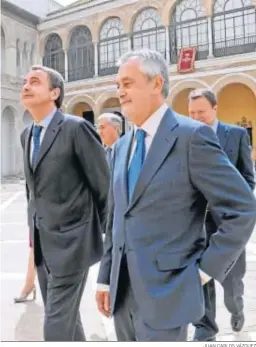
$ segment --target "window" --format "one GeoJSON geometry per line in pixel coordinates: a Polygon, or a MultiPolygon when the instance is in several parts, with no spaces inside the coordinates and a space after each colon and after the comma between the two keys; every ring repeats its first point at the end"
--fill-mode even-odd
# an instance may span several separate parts
{"type": "Polygon", "coordinates": [[[208,55],[209,51],[208,46],[208,25],[207,20],[206,13],[204,9],[201,4],[200,0],[181,0],[176,6],[171,17],[170,24],[170,40],[171,62],[176,64],[181,48],[196,47],[197,49],[196,59],[206,59],[208,55]]]}
{"type": "Polygon", "coordinates": [[[65,72],[65,57],[64,52],[62,48],[62,42],[60,37],[56,34],[51,34],[47,40],[45,46],[45,53],[43,59],[43,64],[58,71],[64,78],[65,72]]]}
{"type": "Polygon", "coordinates": [[[133,27],[133,34],[132,47],[134,50],[146,48],[154,50],[161,52],[165,57],[166,49],[165,29],[162,25],[160,15],[156,9],[152,8],[147,8],[140,12],[137,16],[134,22],[133,27]]]}
{"type": "Polygon", "coordinates": [[[112,74],[117,72],[116,64],[121,55],[128,51],[128,39],[127,35],[125,35],[123,26],[121,20],[118,18],[108,18],[104,23],[102,27],[100,32],[99,53],[99,75],[105,75],[112,74]]]}
{"type": "Polygon", "coordinates": [[[90,30],[84,26],[77,26],[73,31],[71,35],[70,42],[68,53],[68,80],[71,81],[79,80],[92,77],[94,76],[94,46],[92,42],[92,38],[90,30]]]}
{"type": "Polygon", "coordinates": [[[256,9],[252,4],[251,0],[216,0],[214,4],[213,13],[213,46],[214,56],[218,57],[255,51],[256,47],[256,9]]]}

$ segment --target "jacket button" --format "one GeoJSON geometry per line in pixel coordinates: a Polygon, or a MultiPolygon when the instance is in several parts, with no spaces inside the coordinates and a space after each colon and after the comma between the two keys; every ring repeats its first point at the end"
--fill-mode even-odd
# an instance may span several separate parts
{"type": "Polygon", "coordinates": [[[121,252],[122,251],[122,247],[119,247],[119,251],[121,252]]]}

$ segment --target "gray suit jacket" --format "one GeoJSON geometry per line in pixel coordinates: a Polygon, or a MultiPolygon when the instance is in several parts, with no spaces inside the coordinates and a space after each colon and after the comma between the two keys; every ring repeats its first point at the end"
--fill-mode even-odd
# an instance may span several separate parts
{"type": "MultiPolygon", "coordinates": [[[[230,161],[237,169],[248,184],[253,191],[255,187],[253,167],[253,163],[251,157],[251,148],[249,142],[249,137],[247,132],[244,128],[237,126],[223,123],[219,121],[217,131],[217,136],[219,140],[220,146],[225,153],[228,157],[230,161]]],[[[208,233],[212,233],[217,230],[217,226],[212,215],[208,212],[206,216],[206,225],[208,233]]]]}
{"type": "Polygon", "coordinates": [[[127,184],[127,169],[133,133],[128,133],[117,143],[109,197],[109,212],[103,256],[100,267],[98,282],[110,285],[110,295],[112,314],[115,311],[120,264],[125,247],[131,283],[142,318],[147,325],[154,329],[167,329],[180,326],[200,319],[204,312],[203,293],[198,268],[217,280],[222,281],[240,254],[251,234],[256,220],[256,201],[249,187],[221,150],[216,136],[211,128],[186,117],[175,115],[169,108],[161,122],[146,158],[131,201],[128,203],[127,184]],[[212,238],[209,247],[205,250],[205,232],[203,227],[207,200],[222,221],[217,233],[212,238]]]}
{"type": "Polygon", "coordinates": [[[107,208],[107,195],[109,183],[109,173],[104,150],[97,134],[90,123],[79,117],[64,114],[60,111],[57,111],[47,129],[42,142],[35,169],[31,169],[29,158],[30,146],[32,131],[32,126],[24,130],[21,136],[21,141],[24,153],[24,168],[29,200],[28,205],[28,222],[31,232],[31,238],[34,243],[36,265],[40,264],[43,256],[50,271],[55,275],[68,275],[85,269],[100,260],[103,251],[102,238],[102,231],[105,227],[107,208]],[[35,213],[39,223],[39,242],[37,233],[34,233],[34,217],[35,213]]]}

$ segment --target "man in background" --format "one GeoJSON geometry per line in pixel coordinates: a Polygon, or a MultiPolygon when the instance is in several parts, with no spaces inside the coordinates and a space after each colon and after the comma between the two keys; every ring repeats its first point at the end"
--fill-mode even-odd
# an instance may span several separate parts
{"type": "MultiPolygon", "coordinates": [[[[249,136],[244,128],[220,122],[217,118],[217,102],[216,97],[212,91],[208,89],[199,89],[191,92],[189,98],[189,113],[190,117],[210,126],[216,134],[219,140],[220,146],[227,155],[230,161],[237,169],[253,191],[255,185],[254,181],[253,164],[251,158],[251,150],[249,142],[249,136]]],[[[244,305],[243,301],[244,289],[243,279],[246,271],[246,258],[244,250],[222,283],[224,294],[224,298],[225,306],[231,314],[231,326],[233,331],[238,332],[243,328],[244,322],[244,305]]],[[[201,341],[215,341],[218,331],[218,327],[216,323],[216,295],[214,278],[204,285],[205,311],[204,317],[195,324],[196,329],[194,339],[201,341]]],[[[205,224],[208,242],[211,236],[217,231],[219,224],[214,218],[214,216],[211,212],[211,206],[208,206],[206,215],[205,224]]],[[[243,227],[241,224],[241,233],[243,233],[243,227]]]]}
{"type": "Polygon", "coordinates": [[[113,158],[114,148],[115,142],[119,139],[122,134],[122,121],[121,117],[113,113],[103,113],[98,119],[98,132],[101,139],[105,147],[106,153],[106,157],[109,167],[111,163],[113,158]]]}

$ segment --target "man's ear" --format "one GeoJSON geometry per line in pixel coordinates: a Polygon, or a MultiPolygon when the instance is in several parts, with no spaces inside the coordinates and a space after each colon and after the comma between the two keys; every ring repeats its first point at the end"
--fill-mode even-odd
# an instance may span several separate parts
{"type": "Polygon", "coordinates": [[[52,100],[55,100],[53,101],[57,100],[60,94],[60,89],[59,88],[55,88],[51,91],[52,95],[52,100]]]}
{"type": "Polygon", "coordinates": [[[162,76],[156,76],[154,80],[155,85],[155,89],[158,93],[159,91],[162,92],[164,81],[162,76]]]}

